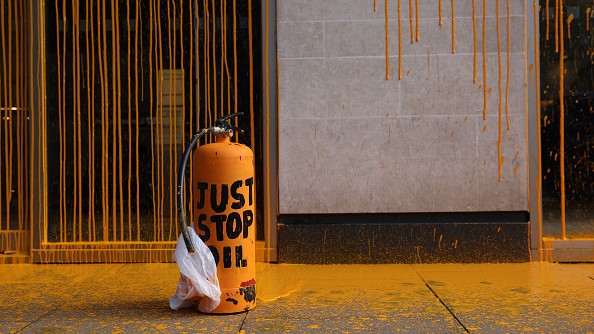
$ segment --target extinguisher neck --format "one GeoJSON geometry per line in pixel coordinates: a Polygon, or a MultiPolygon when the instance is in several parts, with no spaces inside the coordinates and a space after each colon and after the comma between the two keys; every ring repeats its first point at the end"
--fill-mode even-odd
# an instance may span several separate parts
{"type": "Polygon", "coordinates": [[[231,135],[227,134],[217,134],[216,136],[215,134],[215,139],[216,143],[225,143],[230,142],[231,135]]]}

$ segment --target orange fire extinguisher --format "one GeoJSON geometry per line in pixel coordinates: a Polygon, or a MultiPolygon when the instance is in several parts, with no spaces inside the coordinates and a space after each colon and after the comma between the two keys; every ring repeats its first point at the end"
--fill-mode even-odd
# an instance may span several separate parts
{"type": "Polygon", "coordinates": [[[217,120],[214,127],[204,129],[194,135],[182,158],[179,171],[178,196],[178,203],[181,231],[189,254],[194,252],[188,233],[184,207],[184,174],[189,155],[200,138],[207,133],[213,133],[216,142],[198,147],[193,156],[193,178],[194,202],[192,203],[194,212],[194,230],[211,251],[217,265],[217,273],[221,291],[221,303],[212,313],[226,314],[242,312],[253,308],[256,303],[255,258],[255,210],[254,155],[250,148],[244,145],[230,141],[235,129],[228,121],[244,113],[235,113],[217,120]]]}

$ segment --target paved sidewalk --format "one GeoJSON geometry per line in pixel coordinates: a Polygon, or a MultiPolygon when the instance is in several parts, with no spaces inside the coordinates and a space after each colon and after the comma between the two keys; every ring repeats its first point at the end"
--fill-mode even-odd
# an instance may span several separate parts
{"type": "Polygon", "coordinates": [[[248,313],[224,316],[204,315],[192,310],[171,311],[167,302],[175,291],[179,274],[176,264],[42,265],[0,265],[0,332],[40,333],[85,332],[110,333],[154,333],[203,332],[207,333],[314,332],[327,333],[356,332],[461,333],[468,332],[491,333],[594,333],[594,264],[568,264],[527,263],[523,264],[361,265],[330,265],[326,266],[258,264],[258,306],[248,313]]]}

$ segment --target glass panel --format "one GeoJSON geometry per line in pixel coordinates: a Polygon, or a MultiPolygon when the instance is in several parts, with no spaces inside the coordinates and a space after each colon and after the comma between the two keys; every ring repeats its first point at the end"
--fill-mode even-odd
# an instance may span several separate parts
{"type": "Polygon", "coordinates": [[[29,203],[31,195],[29,177],[29,124],[30,120],[29,105],[29,39],[28,2],[22,1],[2,1],[0,9],[0,54],[1,58],[0,65],[0,254],[9,251],[16,251],[25,252],[29,249],[28,234],[30,216],[29,203]]]}
{"type": "MultiPolygon", "coordinates": [[[[197,129],[212,125],[215,118],[240,110],[246,113],[239,124],[246,132],[238,138],[240,142],[252,145],[258,158],[259,144],[259,93],[250,100],[250,82],[257,88],[261,87],[259,52],[253,52],[253,69],[249,63],[249,39],[253,40],[253,50],[260,50],[258,28],[249,33],[248,26],[259,27],[258,18],[248,18],[247,4],[243,1],[139,1],[76,1],[51,0],[46,3],[47,58],[49,219],[47,232],[48,242],[101,241],[177,241],[177,170],[180,156],[190,137],[197,129]],[[249,127],[253,118],[254,128],[249,127]]],[[[189,192],[186,197],[190,202],[193,196],[189,192]]],[[[251,12],[259,14],[259,7],[251,12]]]]}
{"type": "Polygon", "coordinates": [[[562,237],[561,218],[561,202],[564,194],[566,207],[566,233],[569,238],[594,237],[594,101],[594,71],[593,62],[594,50],[592,1],[563,1],[562,15],[558,14],[561,8],[552,1],[541,0],[540,20],[541,78],[541,134],[543,209],[543,236],[548,237],[562,237]],[[560,95],[561,81],[563,85],[564,121],[561,128],[561,112],[560,95]],[[565,191],[562,195],[561,166],[561,159],[564,159],[565,191]],[[560,151],[561,129],[564,129],[564,152],[560,151]],[[565,69],[561,77],[561,65],[565,69]],[[560,56],[563,48],[563,63],[560,56]]]}

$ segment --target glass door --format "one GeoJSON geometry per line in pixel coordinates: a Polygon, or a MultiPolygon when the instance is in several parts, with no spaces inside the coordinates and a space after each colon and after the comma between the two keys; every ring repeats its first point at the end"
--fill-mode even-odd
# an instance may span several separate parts
{"type": "Polygon", "coordinates": [[[544,238],[561,240],[594,238],[594,34],[593,1],[568,0],[557,2],[540,0],[540,73],[541,115],[540,119],[541,137],[542,198],[542,230],[544,238]]]}

